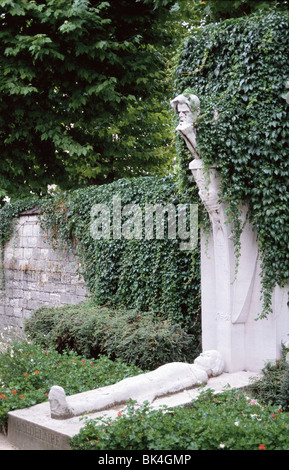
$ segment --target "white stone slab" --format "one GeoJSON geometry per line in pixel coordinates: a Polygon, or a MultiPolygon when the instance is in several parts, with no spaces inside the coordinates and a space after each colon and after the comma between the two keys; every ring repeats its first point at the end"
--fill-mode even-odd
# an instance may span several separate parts
{"type": "MultiPolygon", "coordinates": [[[[48,401],[28,408],[13,411],[9,413],[8,426],[8,440],[10,444],[21,450],[69,450],[69,439],[78,433],[85,424],[85,420],[78,417],[62,420],[52,419],[50,415],[50,407],[48,401]]],[[[156,409],[165,406],[172,407],[189,404],[192,400],[196,399],[200,392],[206,390],[211,389],[221,393],[229,388],[244,388],[250,384],[252,379],[258,377],[255,372],[248,372],[242,371],[230,374],[224,373],[217,377],[210,378],[204,387],[198,387],[168,396],[156,399],[151,406],[156,409]]],[[[120,410],[124,410],[124,404],[111,409],[86,415],[90,420],[99,417],[107,417],[116,418],[120,410]]],[[[72,401],[76,398],[83,397],[84,401],[90,392],[85,392],[66,398],[72,401]]]]}

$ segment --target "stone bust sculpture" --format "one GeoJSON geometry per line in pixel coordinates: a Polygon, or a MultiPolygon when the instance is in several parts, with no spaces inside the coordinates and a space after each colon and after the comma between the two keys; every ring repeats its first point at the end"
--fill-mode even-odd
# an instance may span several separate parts
{"type": "Polygon", "coordinates": [[[191,153],[195,158],[199,158],[196,149],[197,145],[196,140],[196,122],[198,117],[200,113],[200,101],[198,97],[192,93],[188,97],[183,94],[180,94],[170,102],[171,105],[174,110],[179,116],[179,124],[176,129],[182,136],[185,141],[188,148],[191,153]]]}
{"type": "MultiPolygon", "coordinates": [[[[221,228],[220,212],[219,195],[218,196],[219,189],[217,181],[213,178],[205,178],[202,161],[196,150],[197,146],[196,137],[196,123],[197,119],[200,114],[200,100],[196,95],[190,94],[187,98],[184,94],[180,94],[170,102],[170,103],[174,110],[179,116],[179,124],[176,129],[184,139],[187,146],[194,159],[189,166],[193,171],[194,178],[199,189],[199,195],[207,210],[211,221],[214,227],[217,229],[221,228]]],[[[217,109],[216,111],[214,119],[217,120],[217,109]]]]}
{"type": "Polygon", "coordinates": [[[110,408],[116,405],[124,403],[131,399],[141,403],[145,401],[152,402],[158,397],[177,392],[207,383],[209,376],[216,376],[221,374],[224,369],[224,362],[219,352],[214,350],[204,351],[192,364],[179,362],[174,362],[166,364],[152,371],[135,376],[127,378],[113,385],[85,392],[85,398],[82,398],[83,394],[76,395],[67,399],[65,393],[64,389],[58,386],[53,386],[50,390],[49,397],[51,417],[55,419],[66,419],[86,413],[90,413],[110,408]]]}
{"type": "MultiPolygon", "coordinates": [[[[176,129],[182,136],[193,157],[189,165],[199,190],[199,195],[208,213],[211,224],[211,240],[210,269],[206,273],[206,283],[211,274],[211,285],[210,292],[207,296],[214,307],[216,318],[221,318],[234,324],[246,322],[251,308],[255,306],[252,301],[255,283],[258,278],[257,272],[258,252],[258,245],[255,233],[247,222],[247,207],[240,206],[240,218],[242,229],[240,236],[240,247],[238,259],[236,257],[235,247],[233,241],[232,225],[228,223],[227,207],[221,196],[221,179],[215,165],[206,168],[201,156],[196,153],[196,133],[195,124],[200,112],[200,99],[194,95],[187,96],[179,95],[170,102],[173,109],[179,114],[180,122],[176,129]]],[[[218,110],[214,109],[213,120],[216,124],[219,119],[218,110]]]]}

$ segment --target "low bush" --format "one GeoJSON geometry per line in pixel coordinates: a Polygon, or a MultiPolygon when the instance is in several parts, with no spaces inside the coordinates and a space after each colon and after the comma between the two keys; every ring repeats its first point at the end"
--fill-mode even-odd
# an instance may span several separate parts
{"type": "Polygon", "coordinates": [[[148,312],[142,312],[117,308],[100,307],[88,302],[83,304],[62,306],[51,308],[43,307],[36,309],[25,323],[25,332],[33,342],[44,347],[53,347],[60,353],[68,349],[84,356],[97,358],[101,354],[108,356],[112,360],[118,359],[129,365],[134,365],[147,370],[153,369],[168,362],[179,361],[192,362],[199,353],[199,337],[189,334],[179,326],[148,312]]]}
{"type": "Polygon", "coordinates": [[[112,384],[130,376],[136,375],[142,372],[138,367],[124,365],[118,360],[112,361],[103,355],[94,361],[82,357],[71,351],[60,354],[53,349],[42,349],[39,345],[35,345],[24,342],[19,342],[12,345],[0,354],[0,428],[5,427],[9,411],[16,409],[25,408],[46,401],[51,386],[58,385],[63,387],[67,395],[78,393],[112,384]]]}
{"type": "Polygon", "coordinates": [[[283,345],[281,358],[279,360],[272,362],[268,362],[262,370],[262,374],[261,378],[250,386],[252,393],[262,402],[274,405],[279,404],[284,410],[289,411],[289,364],[286,359],[289,349],[283,345]]]}
{"type": "Polygon", "coordinates": [[[202,393],[197,400],[193,402],[190,408],[181,406],[173,409],[166,408],[155,410],[149,407],[147,403],[140,407],[130,404],[125,411],[114,420],[110,418],[101,418],[94,420],[89,420],[79,433],[71,439],[70,443],[72,450],[197,450],[289,450],[289,435],[287,429],[289,422],[289,415],[276,407],[260,406],[255,399],[248,398],[245,393],[233,389],[215,396],[211,390],[202,393]]]}

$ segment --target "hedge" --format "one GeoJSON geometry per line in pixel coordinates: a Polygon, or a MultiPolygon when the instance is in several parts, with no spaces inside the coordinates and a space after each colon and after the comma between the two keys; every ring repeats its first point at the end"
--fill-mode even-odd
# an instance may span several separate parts
{"type": "Polygon", "coordinates": [[[38,344],[45,348],[55,348],[60,354],[68,350],[89,358],[97,358],[104,355],[113,360],[119,360],[128,365],[136,366],[144,370],[151,370],[169,362],[192,362],[200,352],[200,340],[198,332],[193,335],[188,333],[178,325],[154,315],[153,313],[130,309],[101,307],[88,303],[50,308],[44,307],[35,310],[25,322],[25,332],[33,343],[38,344]]]}

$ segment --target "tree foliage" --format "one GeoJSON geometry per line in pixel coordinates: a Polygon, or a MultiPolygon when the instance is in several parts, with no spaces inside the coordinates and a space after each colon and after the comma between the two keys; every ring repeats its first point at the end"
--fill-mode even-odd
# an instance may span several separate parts
{"type": "Polygon", "coordinates": [[[206,0],[206,2],[203,2],[204,6],[203,10],[204,16],[208,16],[207,17],[206,21],[212,22],[234,18],[244,16],[246,16],[259,12],[257,11],[267,13],[277,9],[282,10],[288,10],[289,7],[288,2],[281,2],[277,0],[206,0]]]}
{"type": "MultiPolygon", "coordinates": [[[[177,73],[178,93],[189,88],[200,97],[202,110],[198,125],[198,144],[201,157],[209,165],[215,163],[222,178],[222,193],[237,234],[240,229],[239,214],[239,204],[244,203],[249,209],[250,219],[258,235],[262,268],[264,313],[271,310],[271,294],[276,283],[282,286],[286,284],[289,278],[289,259],[288,254],[289,232],[289,193],[288,189],[289,173],[288,165],[289,109],[286,99],[289,74],[289,13],[276,11],[268,14],[261,14],[223,21],[219,24],[209,25],[191,35],[185,43],[177,73]],[[218,111],[218,120],[213,119],[215,109],[218,111]]],[[[183,157],[182,164],[185,170],[188,166],[188,161],[183,157]]]]}
{"type": "Polygon", "coordinates": [[[65,188],[109,182],[121,177],[160,172],[171,156],[171,129],[167,101],[164,97],[169,87],[167,75],[167,60],[172,51],[172,47],[183,9],[178,7],[178,2],[170,0],[121,0],[115,1],[63,0],[2,0],[0,6],[0,136],[0,198],[5,195],[21,197],[31,191],[38,194],[45,193],[47,185],[55,183],[65,188]]]}

